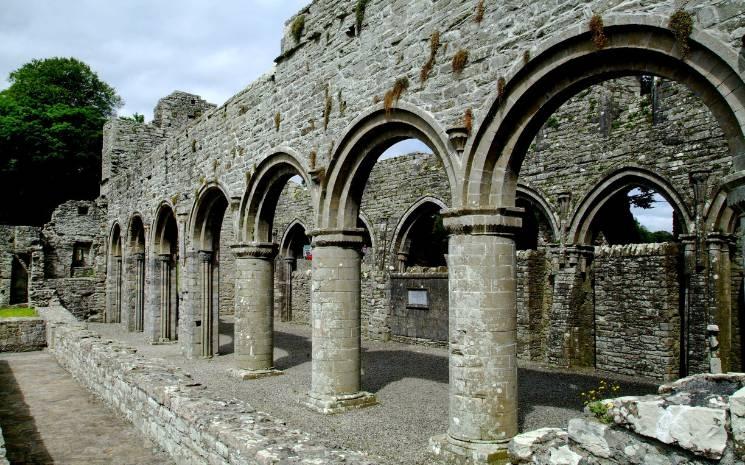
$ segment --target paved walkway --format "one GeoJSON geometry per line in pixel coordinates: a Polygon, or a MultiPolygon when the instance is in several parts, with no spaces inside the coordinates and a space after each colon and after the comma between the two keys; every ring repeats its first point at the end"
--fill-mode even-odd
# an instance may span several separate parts
{"type": "Polygon", "coordinates": [[[155,449],[153,444],[141,436],[130,424],[116,416],[111,410],[75,381],[64,369],[59,366],[53,356],[44,351],[18,354],[0,354],[0,424],[11,464],[62,464],[66,465],[89,464],[144,465],[169,464],[174,463],[168,455],[155,449]]]}

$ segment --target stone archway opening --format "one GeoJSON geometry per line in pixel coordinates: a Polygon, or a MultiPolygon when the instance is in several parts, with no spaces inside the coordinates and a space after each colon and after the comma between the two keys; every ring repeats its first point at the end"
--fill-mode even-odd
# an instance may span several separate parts
{"type": "Polygon", "coordinates": [[[311,241],[303,224],[296,219],[287,229],[281,242],[278,258],[277,275],[277,298],[279,309],[280,321],[309,321],[310,293],[310,276],[312,255],[311,248],[311,241]]]}
{"type": "Polygon", "coordinates": [[[126,270],[126,289],[127,308],[126,317],[127,317],[126,326],[129,331],[144,332],[145,274],[145,233],[144,224],[140,215],[134,215],[130,221],[127,244],[127,255],[125,264],[126,270]]]}
{"type": "Polygon", "coordinates": [[[196,274],[198,286],[198,313],[195,318],[197,340],[193,342],[202,357],[211,357],[215,355],[231,353],[233,349],[232,322],[227,318],[220,318],[221,300],[226,294],[220,291],[225,284],[225,272],[221,270],[223,258],[230,253],[226,246],[226,240],[224,232],[232,227],[228,198],[218,186],[211,186],[204,190],[199,198],[196,210],[192,240],[197,253],[196,274]]]}
{"type": "Polygon", "coordinates": [[[107,264],[107,307],[105,321],[108,323],[121,323],[123,273],[122,266],[122,250],[121,229],[118,223],[115,223],[111,231],[108,245],[107,264]]]}
{"type": "Polygon", "coordinates": [[[153,276],[151,280],[151,314],[147,316],[150,320],[146,327],[150,329],[150,336],[153,341],[166,342],[178,340],[179,312],[179,283],[180,269],[178,235],[178,227],[175,214],[170,205],[164,203],[158,211],[154,230],[153,251],[155,256],[153,263],[153,276]]]}

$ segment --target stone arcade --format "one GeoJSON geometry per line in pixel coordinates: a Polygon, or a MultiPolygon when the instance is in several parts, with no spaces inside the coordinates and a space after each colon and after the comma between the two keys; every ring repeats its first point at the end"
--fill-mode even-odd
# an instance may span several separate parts
{"type": "Polygon", "coordinates": [[[101,197],[96,201],[106,219],[98,225],[104,230],[85,244],[106,243],[105,320],[142,333],[153,343],[178,342],[185,357],[210,357],[220,352],[220,317],[234,313],[235,371],[246,379],[273,374],[273,317],[298,318],[302,290],[308,296],[312,331],[312,381],[303,402],[318,412],[333,413],[375,404],[375,395],[360,384],[360,337],[448,340],[450,369],[449,423],[446,434],[432,439],[432,451],[451,461],[494,462],[505,458],[507,444],[517,433],[517,355],[561,365],[587,365],[670,380],[688,372],[705,372],[717,354],[708,350],[706,326],[717,323],[722,343],[719,354],[725,369],[741,369],[740,321],[741,253],[731,248],[745,204],[745,99],[743,43],[745,1],[687,2],[694,30],[682,43],[667,25],[678,4],[671,2],[513,2],[373,0],[355,15],[355,1],[316,0],[288,22],[276,68],[218,107],[179,91],[159,101],[151,125],[115,119],[105,126],[101,197]],[[611,197],[634,186],[653,187],[673,206],[679,226],[676,245],[594,245],[603,229],[594,222],[611,197]],[[440,211],[447,234],[447,266],[407,267],[418,216],[430,218],[440,211]],[[399,289],[447,289],[449,304],[424,325],[392,310],[399,289]],[[393,143],[412,138],[423,142],[434,153],[374,163],[393,143]],[[593,13],[601,13],[607,44],[599,49],[587,25],[593,13]],[[644,323],[637,332],[623,332],[638,319],[616,308],[632,297],[644,323]],[[307,240],[313,245],[309,279],[298,262],[307,240]],[[454,55],[463,51],[469,56],[462,71],[450,65],[454,55]],[[651,75],[654,97],[637,97],[651,75]],[[623,295],[636,270],[645,280],[623,295]],[[535,240],[516,254],[530,227],[535,240]],[[629,353],[639,355],[638,364],[623,364],[629,353]],[[298,17],[305,24],[296,37],[292,33],[298,17]],[[612,146],[614,138],[626,134],[624,146],[612,146]],[[381,206],[395,188],[388,212],[381,206]],[[302,186],[287,182],[298,175],[302,186]]]}

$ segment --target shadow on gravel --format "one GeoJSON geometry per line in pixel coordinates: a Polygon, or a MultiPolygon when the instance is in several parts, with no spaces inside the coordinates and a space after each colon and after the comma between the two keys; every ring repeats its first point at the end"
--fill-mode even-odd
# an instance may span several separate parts
{"type": "Polygon", "coordinates": [[[286,370],[295,366],[311,361],[311,350],[312,346],[310,338],[280,331],[274,331],[274,343],[276,347],[286,351],[289,354],[275,360],[275,368],[279,370],[286,370]]]}
{"type": "Polygon", "coordinates": [[[49,464],[54,462],[46,448],[39,433],[34,419],[31,414],[28,406],[25,402],[23,394],[17,382],[10,366],[6,361],[0,359],[0,426],[4,437],[8,460],[13,464],[49,464]]]}
{"type": "Polygon", "coordinates": [[[230,354],[234,353],[234,323],[232,319],[228,320],[223,318],[219,318],[219,325],[218,329],[219,333],[219,354],[222,355],[230,354]]]}
{"type": "MultiPolygon", "coordinates": [[[[576,410],[580,413],[584,407],[580,393],[598,388],[599,381],[604,378],[602,374],[594,375],[552,372],[529,369],[519,369],[518,376],[518,397],[519,401],[518,426],[522,430],[526,416],[533,411],[548,407],[552,407],[576,410]]],[[[615,381],[620,389],[615,393],[608,393],[607,397],[653,394],[657,392],[657,385],[652,383],[615,381]]],[[[567,425],[554,425],[564,427],[567,425]]]]}

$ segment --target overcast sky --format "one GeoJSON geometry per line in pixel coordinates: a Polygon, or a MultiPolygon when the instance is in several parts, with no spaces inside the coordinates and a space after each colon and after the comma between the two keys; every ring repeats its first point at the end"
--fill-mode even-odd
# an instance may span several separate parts
{"type": "Polygon", "coordinates": [[[279,54],[284,22],[311,0],[1,0],[0,29],[0,89],[7,87],[7,75],[31,59],[57,56],[77,58],[85,62],[105,81],[114,87],[126,103],[119,114],[128,115],[138,111],[150,121],[157,100],[177,89],[200,95],[210,102],[221,104],[272,67],[273,60],[279,54]]]}
{"type": "MultiPolygon", "coordinates": [[[[33,59],[59,56],[77,58],[89,64],[99,77],[114,87],[126,102],[119,115],[144,114],[149,121],[157,100],[175,90],[192,92],[219,106],[272,67],[274,58],[278,55],[285,21],[311,1],[309,0],[1,0],[0,30],[0,89],[7,87],[7,74],[33,59]]],[[[635,216],[651,230],[672,230],[672,208],[663,200],[650,210],[634,210],[635,216]]],[[[425,145],[416,141],[404,141],[383,154],[385,158],[415,151],[430,152],[425,145]]]]}

